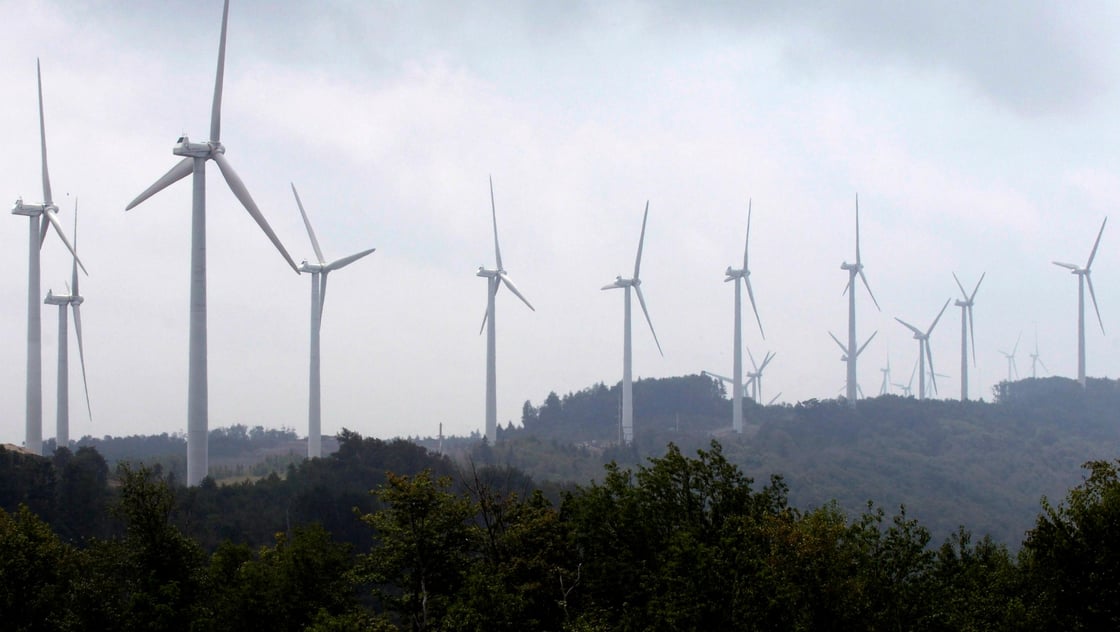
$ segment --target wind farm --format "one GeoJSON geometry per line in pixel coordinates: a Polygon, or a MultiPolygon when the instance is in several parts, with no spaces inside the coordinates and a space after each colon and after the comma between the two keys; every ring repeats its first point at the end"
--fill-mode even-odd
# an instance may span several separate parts
{"type": "MultiPolygon", "coordinates": [[[[845,356],[844,395],[851,404],[883,381],[897,394],[914,350],[897,346],[904,330],[890,323],[949,295],[981,302],[966,339],[934,331],[924,357],[962,359],[960,385],[938,379],[939,396],[990,400],[993,387],[1006,379],[1006,335],[1036,321],[1048,374],[1073,378],[1120,375],[1108,308],[1120,293],[1115,272],[1120,253],[1112,249],[1101,221],[1115,202],[1109,161],[1068,140],[1090,123],[1078,121],[1072,130],[1047,122],[1040,135],[1047,158],[1020,151],[1028,143],[1012,122],[1032,115],[1010,107],[970,107],[982,87],[904,81],[910,95],[950,87],[937,98],[947,111],[967,113],[935,143],[918,131],[926,120],[886,90],[858,93],[817,75],[805,79],[772,54],[762,55],[759,69],[741,60],[764,49],[719,38],[725,50],[689,37],[658,53],[654,41],[593,22],[592,31],[632,45],[649,59],[602,55],[604,69],[590,68],[562,51],[572,47],[563,31],[538,60],[557,70],[547,84],[525,80],[530,56],[466,44],[458,38],[339,42],[336,49],[285,19],[261,20],[246,2],[137,8],[130,17],[108,8],[91,9],[87,31],[63,6],[51,3],[43,14],[10,6],[0,10],[8,21],[74,43],[40,51],[31,39],[5,44],[4,83],[25,96],[2,106],[12,156],[4,157],[0,184],[29,216],[33,204],[70,210],[70,198],[82,196],[81,290],[97,304],[82,315],[96,420],[71,418],[71,436],[199,430],[235,422],[298,428],[301,433],[332,435],[344,427],[383,437],[490,432],[520,421],[522,403],[594,384],[620,384],[617,300],[593,295],[633,255],[634,201],[649,199],[655,215],[638,239],[654,248],[641,255],[642,291],[652,300],[631,346],[631,380],[697,373],[701,366],[732,375],[744,348],[764,344],[784,359],[768,364],[759,401],[776,404],[837,396],[836,348],[823,339],[831,327],[845,356]],[[378,244],[377,265],[355,266],[335,284],[321,345],[320,433],[310,432],[305,281],[286,252],[312,231],[291,211],[291,180],[308,196],[316,231],[331,251],[358,252],[378,244]],[[496,209],[482,221],[482,177],[494,173],[503,202],[502,262],[485,260],[485,270],[505,262],[536,309],[503,309],[493,402],[478,332],[481,303],[466,270],[475,270],[483,245],[496,241],[496,209]],[[698,83],[753,106],[750,122],[773,121],[769,129],[728,126],[740,114],[722,102],[700,99],[674,78],[686,75],[685,58],[697,62],[698,83]],[[1050,259],[1071,258],[1095,306],[1081,354],[1071,286],[1050,259]],[[202,178],[204,162],[215,161],[234,194],[197,195],[171,179],[202,178]],[[205,278],[182,268],[192,247],[191,217],[202,212],[206,223],[205,278]],[[738,245],[743,244],[742,275],[735,278],[740,341],[727,329],[731,299],[714,266],[739,274],[738,245]],[[967,153],[967,159],[940,160],[967,145],[979,129],[1007,129],[1003,144],[967,153]],[[165,142],[179,132],[212,128],[205,143],[185,134],[174,144],[178,163],[153,189],[133,198],[167,166],[165,142]],[[584,92],[607,76],[648,76],[650,85],[616,84],[594,100],[584,92]],[[722,51],[743,81],[699,71],[722,51]],[[31,61],[42,55],[45,91],[41,107],[32,94],[31,61]],[[668,124],[679,114],[698,122],[692,139],[668,124]],[[727,147],[778,148],[772,156],[731,154],[727,147]],[[747,218],[744,239],[742,201],[760,199],[760,216],[747,218]],[[205,414],[184,414],[205,381],[205,414]],[[885,342],[895,349],[894,376],[882,376],[885,342]],[[113,63],[77,50],[98,50],[111,38],[113,63]],[[382,60],[368,76],[355,72],[358,58],[382,60]],[[50,119],[50,182],[47,181],[45,119],[50,119]],[[191,302],[187,288],[203,287],[205,303],[191,302]],[[258,213],[252,229],[237,205],[258,213]],[[800,106],[783,114],[780,99],[800,106]],[[844,261],[845,286],[834,275],[844,261]]],[[[31,228],[42,267],[33,302],[27,276],[31,242],[13,220],[4,238],[9,300],[2,313],[9,350],[3,371],[3,440],[33,449],[37,441],[25,408],[38,390],[38,426],[57,415],[59,388],[51,370],[31,389],[33,360],[59,354],[60,336],[41,334],[37,353],[27,343],[51,282],[70,278],[74,261],[64,243],[31,228]]],[[[842,64],[838,75],[874,87],[882,77],[842,64]]],[[[742,367],[730,395],[759,387],[742,367]]],[[[416,15],[399,15],[437,33],[446,26],[416,15]]],[[[610,40],[597,41],[577,55],[605,52],[610,40]]],[[[1085,119],[1110,130],[1107,120],[1085,113],[1085,119]]]]}

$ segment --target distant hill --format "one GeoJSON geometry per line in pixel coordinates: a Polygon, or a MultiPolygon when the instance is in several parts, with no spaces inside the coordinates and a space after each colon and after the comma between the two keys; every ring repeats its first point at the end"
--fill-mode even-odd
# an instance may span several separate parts
{"type": "Polygon", "coordinates": [[[1016,547],[1038,514],[1041,496],[1058,499],[1082,480],[1081,464],[1094,459],[1115,459],[1120,453],[1120,381],[1091,378],[1084,392],[1075,381],[1062,378],[1029,379],[997,386],[995,403],[927,400],[889,396],[861,400],[854,410],[841,400],[813,400],[793,405],[763,407],[747,402],[747,431],[741,436],[730,431],[730,403],[720,385],[710,378],[695,376],[640,381],[635,384],[635,448],[626,450],[616,445],[618,388],[600,384],[562,397],[552,392],[539,407],[525,403],[521,428],[503,428],[494,457],[522,469],[538,480],[562,478],[580,483],[599,476],[604,460],[633,464],[662,453],[670,441],[689,453],[718,437],[727,457],[762,484],[772,474],[781,474],[790,486],[791,504],[808,509],[834,500],[851,515],[859,514],[870,500],[892,512],[902,505],[941,541],[961,525],[1016,547]]]}

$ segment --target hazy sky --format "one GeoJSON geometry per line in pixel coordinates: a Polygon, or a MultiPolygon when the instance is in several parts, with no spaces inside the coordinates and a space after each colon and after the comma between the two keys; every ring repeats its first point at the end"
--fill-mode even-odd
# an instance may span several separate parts
{"type": "MultiPolygon", "coordinates": [[[[959,296],[952,271],[970,288],[986,272],[975,306],[977,359],[971,390],[984,395],[1008,373],[1003,355],[1023,332],[1016,364],[1029,377],[1036,325],[1042,359],[1055,375],[1076,376],[1076,279],[1050,260],[1084,264],[1101,221],[1118,203],[1120,12],[1113,3],[939,2],[692,3],[688,2],[289,2],[234,0],[230,12],[222,137],[228,157],[296,261],[313,255],[288,185],[295,181],[329,259],[377,246],[376,254],[332,275],[322,330],[324,433],[347,427],[374,436],[465,434],[483,426],[486,284],[474,271],[493,262],[487,176],[493,175],[504,265],[537,312],[502,291],[497,306],[499,423],[520,418],[521,404],[621,377],[622,294],[598,289],[632,268],[643,206],[651,204],[642,272],[644,294],[665,353],[661,358],[643,321],[634,322],[634,373],[637,378],[731,371],[732,291],[722,271],[741,259],[748,198],[753,198],[751,277],[767,339],[747,320],[744,341],[756,355],[778,353],[764,376],[765,397],[787,402],[838,396],[846,373],[827,331],[846,337],[845,260],[854,260],[854,197],[859,194],[865,270],[882,312],[859,290],[859,337],[880,333],[859,359],[863,392],[876,394],[889,356],[893,382],[908,381],[918,346],[894,316],[926,328],[947,298],[959,296]]],[[[94,420],[84,414],[76,358],[72,361],[71,436],[184,431],[186,413],[190,184],[184,180],[126,214],[124,206],[175,163],[171,148],[180,134],[206,140],[221,15],[220,0],[119,1],[0,2],[3,154],[0,158],[0,193],[41,201],[34,59],[41,58],[52,186],[67,226],[80,199],[79,250],[90,273],[82,282],[84,331],[94,420]]],[[[306,430],[310,279],[292,272],[209,165],[208,174],[210,427],[239,423],[306,430]]],[[[24,434],[27,219],[12,216],[0,233],[1,295],[0,441],[22,443],[24,434]]],[[[1093,270],[1106,336],[1088,316],[1088,374],[1120,374],[1120,225],[1106,228],[1093,270]]],[[[931,338],[941,397],[959,396],[960,309],[950,306],[931,338]]],[[[44,438],[54,436],[57,309],[43,306],[44,438]]],[[[43,289],[64,290],[70,264],[62,243],[51,235],[43,249],[43,289]]]]}

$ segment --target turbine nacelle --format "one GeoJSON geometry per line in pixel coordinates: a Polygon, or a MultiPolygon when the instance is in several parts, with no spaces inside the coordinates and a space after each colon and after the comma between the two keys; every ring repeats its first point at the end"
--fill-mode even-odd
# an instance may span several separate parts
{"type": "Polygon", "coordinates": [[[487,278],[491,278],[500,277],[504,274],[504,270],[494,269],[487,269],[483,266],[479,266],[476,276],[487,278]]]}
{"type": "Polygon", "coordinates": [[[615,289],[631,287],[638,287],[641,283],[641,279],[625,279],[620,276],[617,276],[614,282],[601,288],[603,290],[615,289]]]}
{"type": "Polygon", "coordinates": [[[863,269],[862,263],[851,264],[845,261],[841,264],[840,269],[857,273],[863,269]]]}
{"type": "Polygon", "coordinates": [[[53,212],[57,214],[59,209],[55,204],[25,204],[21,196],[15,202],[11,211],[14,215],[22,215],[32,217],[40,215],[47,212],[53,212]]]}
{"type": "Polygon", "coordinates": [[[173,154],[187,157],[208,159],[212,157],[216,154],[225,154],[225,147],[219,142],[209,141],[201,143],[191,143],[187,135],[183,135],[177,140],[176,144],[173,148],[173,154]]]}
{"type": "Polygon", "coordinates": [[[323,272],[326,267],[326,264],[310,263],[306,260],[303,260],[298,269],[299,272],[317,273],[323,272]]]}

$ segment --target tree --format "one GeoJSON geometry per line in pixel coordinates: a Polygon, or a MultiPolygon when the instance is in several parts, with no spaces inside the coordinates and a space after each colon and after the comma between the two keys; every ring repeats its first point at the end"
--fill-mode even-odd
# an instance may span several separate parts
{"type": "Polygon", "coordinates": [[[469,522],[473,512],[468,500],[449,491],[452,479],[446,477],[434,478],[428,469],[412,477],[388,473],[386,482],[373,492],[385,508],[361,516],[362,521],[374,529],[376,544],[371,552],[360,559],[357,577],[374,585],[374,594],[383,609],[395,614],[400,624],[411,630],[422,631],[439,628],[455,593],[460,589],[469,564],[470,552],[474,549],[477,532],[469,522]]]}

